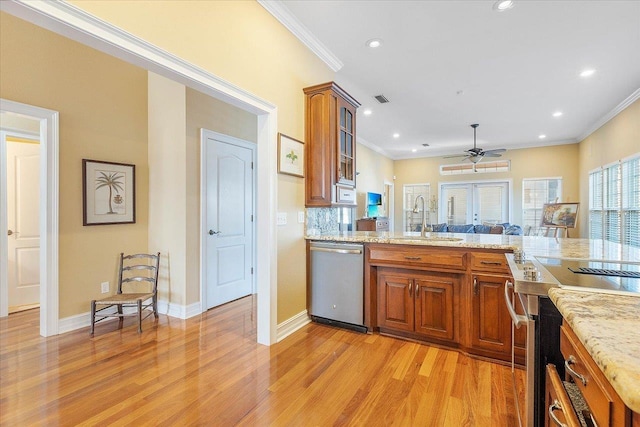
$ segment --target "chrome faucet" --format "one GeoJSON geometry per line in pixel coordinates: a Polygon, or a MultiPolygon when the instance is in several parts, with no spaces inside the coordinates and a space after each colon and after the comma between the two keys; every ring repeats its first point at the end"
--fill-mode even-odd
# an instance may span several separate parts
{"type": "Polygon", "coordinates": [[[419,212],[418,207],[418,200],[422,200],[422,214],[421,237],[426,237],[426,217],[425,200],[423,196],[422,195],[418,195],[415,200],[414,209],[413,208],[413,213],[417,213],[419,212]]]}

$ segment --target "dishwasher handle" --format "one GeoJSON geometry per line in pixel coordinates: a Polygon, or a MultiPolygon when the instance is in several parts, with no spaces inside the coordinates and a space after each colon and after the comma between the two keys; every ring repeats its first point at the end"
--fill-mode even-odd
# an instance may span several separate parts
{"type": "Polygon", "coordinates": [[[331,253],[350,254],[362,254],[362,249],[351,249],[335,248],[331,248],[321,247],[311,246],[310,249],[312,251],[327,252],[331,253]]]}
{"type": "Polygon", "coordinates": [[[505,302],[511,318],[512,318],[515,327],[519,329],[522,324],[526,324],[528,320],[527,316],[517,314],[510,300],[509,295],[509,289],[514,287],[511,281],[507,280],[505,283],[504,290],[505,302]]]}

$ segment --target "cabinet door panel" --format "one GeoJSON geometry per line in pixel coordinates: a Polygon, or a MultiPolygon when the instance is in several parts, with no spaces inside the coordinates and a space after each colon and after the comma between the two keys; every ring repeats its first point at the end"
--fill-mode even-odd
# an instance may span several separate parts
{"type": "Polygon", "coordinates": [[[378,272],[378,321],[380,327],[385,327],[408,331],[413,331],[414,327],[413,282],[413,280],[407,276],[396,274],[389,274],[382,272],[378,272]]]}
{"type": "Polygon", "coordinates": [[[505,276],[473,275],[473,294],[472,347],[508,354],[511,350],[511,320],[504,299],[504,288],[505,276]]]}
{"type": "Polygon", "coordinates": [[[415,328],[418,333],[432,337],[454,341],[454,292],[457,287],[456,280],[452,278],[425,278],[415,279],[415,285],[419,289],[416,293],[415,328]]]}
{"type": "Polygon", "coordinates": [[[313,141],[305,146],[305,173],[309,178],[305,180],[306,190],[306,206],[327,206],[331,204],[331,169],[327,167],[332,161],[330,123],[329,104],[333,101],[331,93],[317,93],[307,98],[307,118],[306,135],[307,141],[313,141]]]}

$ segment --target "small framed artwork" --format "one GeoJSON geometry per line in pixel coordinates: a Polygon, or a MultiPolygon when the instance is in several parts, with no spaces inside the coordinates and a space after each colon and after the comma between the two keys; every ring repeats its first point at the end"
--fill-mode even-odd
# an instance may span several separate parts
{"type": "Polygon", "coordinates": [[[304,177],[304,143],[280,133],[278,135],[278,172],[281,173],[300,177],[304,177]]]}
{"type": "Polygon", "coordinates": [[[577,220],[578,211],[579,207],[579,203],[552,203],[548,204],[544,204],[541,223],[541,227],[552,227],[575,228],[577,220]]]}
{"type": "Polygon", "coordinates": [[[121,224],[135,223],[135,165],[83,159],[83,225],[87,226],[92,225],[121,224]]]}

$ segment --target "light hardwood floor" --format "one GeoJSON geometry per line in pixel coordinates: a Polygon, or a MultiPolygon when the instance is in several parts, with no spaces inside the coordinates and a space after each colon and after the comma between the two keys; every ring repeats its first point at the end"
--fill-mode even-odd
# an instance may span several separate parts
{"type": "MultiPolygon", "coordinates": [[[[147,319],[139,336],[132,321],[126,322],[124,330],[117,330],[117,322],[97,324],[95,338],[89,337],[88,328],[44,339],[38,335],[38,310],[16,313],[0,320],[0,426],[62,425],[191,425],[222,426],[242,425],[309,426],[351,425],[382,426],[517,426],[510,368],[482,361],[451,351],[377,335],[367,335],[316,324],[307,325],[278,344],[268,347],[256,344],[255,298],[247,297],[184,321],[162,316],[157,322],[147,319]]],[[[516,371],[520,392],[523,388],[522,371],[516,371]]]]}

